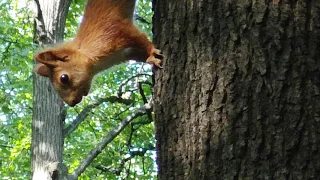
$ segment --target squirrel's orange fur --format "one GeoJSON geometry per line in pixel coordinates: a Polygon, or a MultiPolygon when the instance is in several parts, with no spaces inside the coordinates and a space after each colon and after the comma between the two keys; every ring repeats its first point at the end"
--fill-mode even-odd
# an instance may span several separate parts
{"type": "Polygon", "coordinates": [[[68,42],[54,48],[48,49],[35,55],[35,58],[38,63],[35,68],[35,71],[42,76],[49,77],[55,88],[63,100],[72,107],[81,101],[83,96],[87,95],[90,89],[93,77],[98,73],[116,64],[119,64],[130,59],[134,59],[138,61],[150,63],[160,67],[161,60],[156,57],[163,58],[159,50],[155,49],[152,43],[148,40],[147,36],[139,31],[134,25],[132,21],[133,13],[135,4],[135,0],[88,0],[82,21],[75,37],[72,41],[68,42]]]}

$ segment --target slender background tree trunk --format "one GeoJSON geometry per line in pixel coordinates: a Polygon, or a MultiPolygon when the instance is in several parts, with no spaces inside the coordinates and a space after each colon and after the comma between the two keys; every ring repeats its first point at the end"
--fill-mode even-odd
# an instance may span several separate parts
{"type": "Polygon", "coordinates": [[[320,98],[319,94],[320,62],[320,1],[312,0],[308,1],[296,0],[292,1],[236,0],[154,0],[155,11],[154,22],[155,42],[166,56],[162,70],[156,71],[156,85],[154,91],[154,104],[159,174],[160,180],[180,179],[318,179],[320,172],[320,98]]]}
{"type": "MultiPolygon", "coordinates": [[[[37,180],[56,179],[62,179],[60,175],[67,173],[62,170],[63,135],[62,133],[65,116],[65,110],[63,102],[56,93],[48,79],[49,78],[44,78],[34,73],[34,98],[33,111],[32,134],[32,178],[37,180]]],[[[35,42],[41,45],[50,44],[62,41],[63,37],[66,17],[71,1],[69,0],[35,0],[37,9],[35,21],[35,42]]]]}

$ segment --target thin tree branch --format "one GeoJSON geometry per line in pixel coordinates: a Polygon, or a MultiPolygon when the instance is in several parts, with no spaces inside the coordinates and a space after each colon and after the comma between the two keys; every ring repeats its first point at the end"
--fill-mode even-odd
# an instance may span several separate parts
{"type": "Polygon", "coordinates": [[[71,174],[68,177],[69,180],[76,180],[84,171],[89,165],[102,151],[128,124],[136,118],[146,113],[146,111],[152,108],[153,103],[150,99],[150,102],[142,107],[138,109],[133,113],[122,120],[117,127],[114,127],[104,139],[93,149],[89,152],[87,157],[83,160],[78,168],[71,174]]]}
{"type": "Polygon", "coordinates": [[[130,150],[131,147],[131,143],[133,135],[133,134],[135,130],[132,124],[133,122],[131,124],[131,128],[130,126],[131,129],[128,141],[126,144],[130,150]]]}
{"type": "Polygon", "coordinates": [[[64,138],[65,138],[76,129],[79,125],[89,114],[92,110],[104,102],[117,103],[115,102],[122,103],[128,105],[132,103],[132,100],[128,99],[123,99],[116,96],[109,96],[111,97],[101,98],[99,99],[94,103],[85,107],[79,114],[73,122],[68,126],[64,129],[64,138]]]}
{"type": "Polygon", "coordinates": [[[141,16],[140,17],[137,13],[136,15],[135,13],[134,18],[136,21],[140,21],[142,23],[149,25],[152,23],[150,22],[141,16]]]}
{"type": "Polygon", "coordinates": [[[122,159],[118,168],[108,167],[101,165],[99,165],[95,166],[95,168],[101,171],[106,172],[112,172],[114,174],[119,176],[123,169],[124,169],[125,163],[131,160],[137,156],[139,156],[143,157],[147,151],[154,151],[155,149],[155,147],[151,145],[149,147],[145,148],[141,148],[141,150],[134,151],[130,151],[129,154],[130,156],[126,158],[122,159]]]}
{"type": "Polygon", "coordinates": [[[132,76],[124,81],[119,87],[118,92],[118,96],[121,97],[123,93],[123,86],[125,85],[131,80],[137,77],[144,76],[152,76],[152,75],[145,73],[141,73],[137,74],[133,76],[132,76]]]}
{"type": "Polygon", "coordinates": [[[139,126],[149,124],[153,122],[153,120],[152,119],[147,119],[149,120],[137,121],[139,122],[134,122],[130,123],[133,125],[131,126],[141,125],[139,126]]]}
{"type": "Polygon", "coordinates": [[[142,83],[138,82],[138,88],[139,92],[142,97],[143,102],[146,103],[147,101],[146,94],[145,96],[144,90],[142,86],[142,83]]]}
{"type": "MultiPolygon", "coordinates": [[[[142,86],[143,83],[142,82],[138,82],[138,86],[139,92],[141,95],[144,103],[148,102],[147,101],[147,99],[142,86]]],[[[149,121],[152,121],[153,120],[152,115],[152,110],[148,110],[147,113],[147,114],[149,121]]]]}

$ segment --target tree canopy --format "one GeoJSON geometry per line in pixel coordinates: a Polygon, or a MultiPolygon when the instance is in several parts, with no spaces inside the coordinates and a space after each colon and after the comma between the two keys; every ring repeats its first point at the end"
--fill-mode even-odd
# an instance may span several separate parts
{"type": "MultiPolygon", "coordinates": [[[[122,120],[135,113],[134,119],[103,151],[82,174],[80,179],[114,179],[121,178],[156,179],[154,127],[152,121],[153,115],[150,109],[145,113],[135,112],[151,99],[152,89],[152,74],[150,65],[140,63],[130,62],[112,68],[102,73],[96,78],[90,95],[80,104],[74,108],[67,108],[67,115],[65,121],[64,161],[70,172],[74,171],[87,156],[89,151],[95,148],[103,138],[107,136],[113,128],[117,126],[122,120]],[[68,126],[71,124],[77,126],[68,126]]],[[[32,89],[33,54],[40,48],[34,43],[33,20],[33,0],[5,1],[0,2],[0,12],[1,16],[0,27],[0,57],[2,66],[0,66],[0,99],[1,103],[0,120],[0,179],[30,179],[30,156],[31,134],[32,104],[32,89]]],[[[65,34],[65,39],[72,38],[76,32],[85,4],[85,0],[74,0],[71,5],[66,23],[65,34]]],[[[151,25],[152,13],[150,0],[140,0],[137,4],[135,18],[139,28],[151,37],[151,25]]]]}

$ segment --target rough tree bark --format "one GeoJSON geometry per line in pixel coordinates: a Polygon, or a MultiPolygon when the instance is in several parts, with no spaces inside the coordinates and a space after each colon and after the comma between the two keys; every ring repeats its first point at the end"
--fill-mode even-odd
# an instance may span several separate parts
{"type": "Polygon", "coordinates": [[[160,180],[181,179],[317,179],[320,174],[320,98],[319,94],[320,62],[320,1],[312,0],[308,1],[298,0],[289,1],[241,0],[154,0],[155,11],[154,22],[155,42],[166,56],[162,70],[156,71],[156,85],[154,91],[154,102],[159,175],[160,180]]]}
{"type": "MultiPolygon", "coordinates": [[[[32,179],[38,180],[55,179],[62,179],[62,176],[66,176],[66,170],[62,165],[63,139],[63,135],[62,130],[65,117],[65,111],[63,102],[53,88],[47,78],[43,78],[36,74],[34,74],[34,96],[33,111],[32,134],[32,179]]],[[[41,45],[50,44],[62,41],[63,37],[66,17],[71,0],[35,0],[37,12],[35,12],[35,42],[41,45]]]]}

